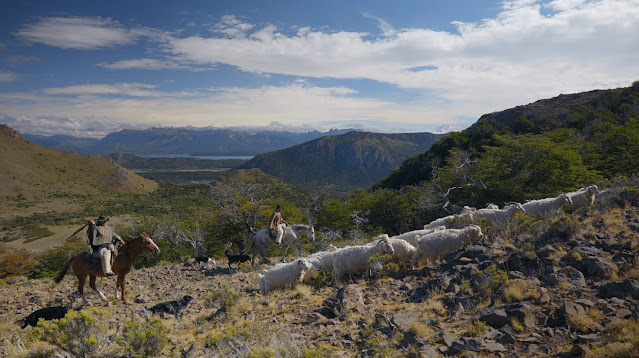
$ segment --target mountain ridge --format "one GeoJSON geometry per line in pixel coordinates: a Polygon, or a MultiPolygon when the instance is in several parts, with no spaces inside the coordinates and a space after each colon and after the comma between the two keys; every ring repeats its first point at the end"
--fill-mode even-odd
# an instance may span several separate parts
{"type": "Polygon", "coordinates": [[[297,185],[309,188],[319,188],[323,190],[344,192],[351,189],[368,187],[401,164],[405,159],[418,152],[427,149],[440,135],[426,132],[422,133],[409,133],[389,134],[352,131],[341,135],[327,136],[281,150],[261,154],[256,156],[240,167],[245,169],[258,168],[266,173],[297,185]],[[287,165],[287,163],[294,163],[303,165],[287,165]]]}
{"type": "Polygon", "coordinates": [[[325,136],[345,133],[351,130],[341,130],[333,129],[327,132],[312,131],[303,133],[282,131],[260,131],[254,132],[223,129],[195,129],[179,127],[156,127],[140,130],[126,129],[111,133],[101,139],[83,138],[67,136],[48,136],[26,135],[27,139],[39,144],[53,149],[64,150],[72,150],[81,154],[108,155],[117,152],[124,152],[137,155],[184,154],[251,156],[262,153],[285,148],[325,136]]]}

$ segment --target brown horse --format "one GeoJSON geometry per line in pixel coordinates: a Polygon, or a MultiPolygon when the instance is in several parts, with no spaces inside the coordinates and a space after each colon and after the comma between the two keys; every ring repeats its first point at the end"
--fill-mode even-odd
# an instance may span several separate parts
{"type": "MultiPolygon", "coordinates": [[[[146,233],[142,233],[136,238],[128,242],[120,248],[119,253],[115,259],[112,266],[112,270],[117,276],[117,281],[115,294],[117,299],[120,297],[119,290],[121,290],[121,299],[126,301],[125,290],[125,275],[130,271],[134,261],[138,257],[141,252],[146,251],[153,252],[157,254],[161,251],[151,238],[146,233]]],[[[83,291],[87,276],[90,277],[89,285],[105,301],[106,297],[96,286],[96,277],[106,277],[102,269],[102,265],[89,266],[87,259],[87,253],[85,252],[72,257],[54,280],[56,284],[61,281],[70,267],[79,280],[78,285],[78,290],[83,300],[86,302],[83,291]]]]}

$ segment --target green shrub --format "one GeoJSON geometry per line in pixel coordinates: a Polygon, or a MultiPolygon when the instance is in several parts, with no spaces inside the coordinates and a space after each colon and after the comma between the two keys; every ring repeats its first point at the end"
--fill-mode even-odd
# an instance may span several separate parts
{"type": "Polygon", "coordinates": [[[85,357],[99,352],[105,348],[109,342],[108,337],[107,324],[103,322],[110,313],[106,311],[93,308],[81,312],[69,310],[64,318],[57,320],[46,321],[41,319],[33,330],[35,338],[49,343],[59,348],[75,357],[85,357]]]}
{"type": "Polygon", "coordinates": [[[121,334],[116,339],[116,343],[123,347],[128,353],[132,353],[136,357],[152,357],[161,353],[168,343],[167,333],[168,331],[159,317],[154,317],[147,322],[139,320],[132,320],[126,323],[122,329],[121,334]]]}
{"type": "Polygon", "coordinates": [[[34,269],[34,277],[36,278],[51,277],[56,275],[64,266],[71,257],[77,254],[88,250],[88,244],[82,239],[76,236],[67,240],[51,249],[38,255],[37,260],[37,264],[34,269]]]}
{"type": "Polygon", "coordinates": [[[624,207],[627,204],[637,207],[639,206],[639,189],[632,187],[628,187],[621,190],[618,195],[618,203],[620,207],[624,207]]]}
{"type": "Polygon", "coordinates": [[[552,221],[548,229],[548,235],[558,240],[562,240],[564,241],[569,240],[572,236],[576,234],[578,229],[578,222],[569,216],[565,214],[553,221],[552,221]]]}
{"type": "Polygon", "coordinates": [[[242,297],[241,293],[232,291],[228,288],[224,288],[220,289],[214,290],[211,294],[204,298],[204,306],[208,308],[214,308],[217,303],[222,311],[227,311],[236,304],[241,297],[242,297]]]}

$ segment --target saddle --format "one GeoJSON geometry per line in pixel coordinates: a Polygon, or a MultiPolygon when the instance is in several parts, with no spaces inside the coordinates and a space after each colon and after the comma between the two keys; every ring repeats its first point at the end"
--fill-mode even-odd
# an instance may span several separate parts
{"type": "MultiPolygon", "coordinates": [[[[101,269],[102,265],[101,258],[99,254],[99,250],[92,250],[94,251],[90,251],[86,252],[86,257],[89,268],[94,269],[101,269]]],[[[114,251],[112,251],[111,260],[111,264],[112,266],[119,252],[117,246],[116,246],[114,251]]]]}

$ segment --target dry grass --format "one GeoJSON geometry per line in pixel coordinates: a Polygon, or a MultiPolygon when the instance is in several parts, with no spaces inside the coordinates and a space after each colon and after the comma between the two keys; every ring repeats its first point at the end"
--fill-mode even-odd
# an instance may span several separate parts
{"type": "Polygon", "coordinates": [[[600,347],[595,347],[585,356],[589,358],[602,358],[606,357],[615,358],[639,358],[639,322],[635,319],[630,319],[613,322],[604,328],[604,333],[608,343],[600,347]]]}
{"type": "Polygon", "coordinates": [[[595,331],[601,327],[599,323],[596,319],[589,315],[569,315],[566,320],[569,327],[579,332],[584,333],[590,333],[595,331]]]}
{"type": "Polygon", "coordinates": [[[505,302],[511,303],[526,300],[532,300],[537,299],[540,295],[540,293],[529,287],[529,285],[525,280],[521,279],[512,279],[505,283],[503,287],[503,295],[505,302]]]}

